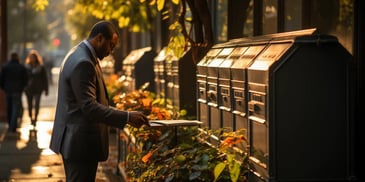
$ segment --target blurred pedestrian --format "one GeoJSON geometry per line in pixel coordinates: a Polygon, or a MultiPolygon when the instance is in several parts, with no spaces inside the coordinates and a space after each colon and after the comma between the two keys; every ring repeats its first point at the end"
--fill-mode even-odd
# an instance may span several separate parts
{"type": "Polygon", "coordinates": [[[108,158],[109,148],[109,134],[108,126],[111,126],[122,129],[127,123],[138,128],[145,124],[148,125],[148,120],[146,116],[139,112],[131,112],[123,111],[109,107],[108,96],[99,62],[111,53],[118,42],[119,36],[118,31],[111,22],[101,21],[93,26],[87,39],[81,42],[69,51],[64,60],[61,66],[58,85],[58,97],[56,109],[56,113],[50,147],[54,152],[62,155],[67,182],[77,182],[84,181],[91,182],[95,181],[97,167],[99,161],[104,161],[108,158]]]}
{"type": "Polygon", "coordinates": [[[28,80],[27,73],[25,66],[21,64],[17,53],[12,53],[10,59],[2,68],[0,74],[0,87],[4,90],[6,98],[6,103],[8,123],[9,127],[8,130],[11,132],[16,132],[16,128],[18,127],[18,118],[22,109],[21,99],[22,97],[22,92],[23,92],[28,80]]]}
{"type": "Polygon", "coordinates": [[[25,62],[25,66],[27,70],[28,74],[28,83],[25,89],[26,99],[27,97],[28,108],[28,112],[31,122],[35,129],[40,107],[40,104],[41,98],[43,91],[46,96],[48,96],[48,91],[49,91],[47,72],[43,62],[42,58],[39,53],[35,50],[31,50],[28,54],[26,59],[25,62]]]}
{"type": "Polygon", "coordinates": [[[52,85],[53,84],[53,80],[52,69],[54,66],[54,62],[52,58],[50,57],[52,56],[44,56],[43,59],[45,67],[47,72],[48,80],[49,85],[52,85]]]}

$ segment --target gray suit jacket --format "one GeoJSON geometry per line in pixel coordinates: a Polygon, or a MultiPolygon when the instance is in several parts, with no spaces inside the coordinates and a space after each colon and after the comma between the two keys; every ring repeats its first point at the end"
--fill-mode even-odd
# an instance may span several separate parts
{"type": "Polygon", "coordinates": [[[101,70],[97,66],[97,60],[95,60],[85,43],[82,42],[73,48],[66,56],[61,67],[59,79],[58,97],[54,124],[50,147],[55,153],[61,153],[64,158],[69,160],[80,161],[90,160],[103,161],[107,159],[109,150],[108,135],[108,125],[119,128],[123,128],[126,123],[127,116],[127,112],[113,109],[108,106],[108,97],[101,70]]]}

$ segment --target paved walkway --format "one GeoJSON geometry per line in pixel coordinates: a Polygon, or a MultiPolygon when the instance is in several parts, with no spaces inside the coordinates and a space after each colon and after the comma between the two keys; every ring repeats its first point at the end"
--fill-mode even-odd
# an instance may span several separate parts
{"type": "MultiPolygon", "coordinates": [[[[34,130],[30,122],[26,108],[25,98],[23,98],[24,113],[22,122],[21,122],[16,134],[7,132],[7,123],[3,121],[0,121],[0,182],[65,182],[65,176],[61,156],[56,154],[49,149],[50,136],[52,131],[57,93],[56,83],[55,85],[50,86],[50,91],[48,96],[42,96],[41,107],[36,129],[34,130]]],[[[116,175],[117,164],[116,135],[112,134],[110,139],[111,143],[111,149],[108,161],[99,164],[96,182],[110,182],[123,181],[119,175],[116,175]]]]}

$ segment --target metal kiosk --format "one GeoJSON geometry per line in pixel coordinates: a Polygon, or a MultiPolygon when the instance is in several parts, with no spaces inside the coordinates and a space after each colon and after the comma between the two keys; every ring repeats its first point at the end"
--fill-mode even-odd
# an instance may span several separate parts
{"type": "Polygon", "coordinates": [[[153,51],[151,47],[147,47],[139,49],[133,50],[128,54],[128,55],[123,61],[123,69],[122,69],[129,82],[129,88],[127,88],[131,91],[138,89],[143,85],[148,82],[149,82],[149,86],[148,86],[147,90],[154,92],[155,92],[154,71],[154,66],[153,68],[154,63],[153,59],[158,54],[154,51],[153,51]]]}
{"type": "Polygon", "coordinates": [[[248,83],[248,117],[250,125],[250,149],[249,156],[250,170],[249,181],[349,181],[353,176],[353,115],[351,109],[353,98],[350,72],[352,61],[352,56],[338,41],[336,37],[318,34],[310,30],[277,34],[272,35],[272,39],[266,47],[257,57],[248,69],[247,79],[248,83]]]}
{"type": "Polygon", "coordinates": [[[156,88],[156,97],[158,98],[162,98],[162,99],[166,98],[167,85],[166,78],[166,68],[165,70],[166,64],[166,60],[168,56],[166,52],[166,48],[163,48],[154,59],[154,75],[155,73],[154,80],[156,88]]]}
{"type": "Polygon", "coordinates": [[[196,104],[193,103],[196,101],[196,64],[192,61],[191,49],[186,50],[180,59],[170,53],[166,53],[166,48],[164,48],[155,59],[155,64],[154,68],[155,72],[156,90],[159,97],[163,97],[171,100],[171,104],[174,108],[178,110],[185,109],[188,116],[193,116],[196,120],[196,104]],[[160,95],[163,94],[163,96],[160,95]]]}
{"type": "Polygon", "coordinates": [[[214,47],[209,50],[209,51],[206,55],[197,65],[197,76],[196,74],[197,82],[197,104],[198,120],[202,122],[202,126],[205,127],[210,127],[210,119],[208,109],[207,100],[208,102],[207,89],[207,66],[218,54],[221,50],[221,48],[214,47]]]}
{"type": "Polygon", "coordinates": [[[196,92],[196,74],[197,66],[194,62],[192,58],[192,51],[189,47],[183,54],[180,59],[173,59],[171,63],[171,67],[172,85],[170,84],[172,92],[172,102],[175,107],[180,110],[184,108],[187,112],[187,115],[196,118],[197,113],[196,102],[197,97],[196,92]]]}

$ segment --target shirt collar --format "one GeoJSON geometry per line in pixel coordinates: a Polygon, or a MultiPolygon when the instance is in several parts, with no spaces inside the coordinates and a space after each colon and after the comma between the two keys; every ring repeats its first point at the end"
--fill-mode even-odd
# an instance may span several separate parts
{"type": "Polygon", "coordinates": [[[95,50],[87,40],[83,40],[83,42],[88,48],[91,52],[93,57],[94,57],[95,60],[99,61],[99,59],[97,58],[95,50]]]}

